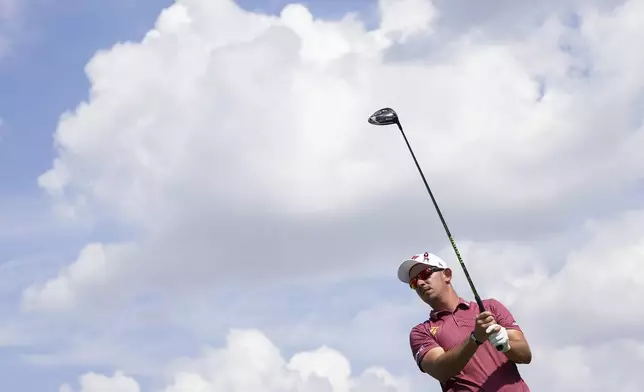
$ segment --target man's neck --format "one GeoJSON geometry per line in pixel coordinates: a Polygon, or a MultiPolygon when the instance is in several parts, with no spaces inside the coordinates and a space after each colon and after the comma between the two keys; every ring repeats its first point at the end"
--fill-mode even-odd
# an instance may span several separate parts
{"type": "Polygon", "coordinates": [[[449,290],[445,296],[441,298],[439,298],[430,305],[435,311],[446,310],[453,312],[457,307],[460,301],[460,298],[454,290],[449,290]]]}

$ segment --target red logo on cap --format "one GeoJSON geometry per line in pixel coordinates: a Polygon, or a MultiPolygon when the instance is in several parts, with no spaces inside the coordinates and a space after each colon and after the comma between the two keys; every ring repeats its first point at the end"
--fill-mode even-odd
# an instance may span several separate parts
{"type": "Polygon", "coordinates": [[[411,257],[412,260],[416,260],[418,257],[418,255],[415,255],[411,257]]]}
{"type": "Polygon", "coordinates": [[[425,252],[424,255],[424,260],[427,261],[429,260],[429,256],[428,252],[425,252]]]}

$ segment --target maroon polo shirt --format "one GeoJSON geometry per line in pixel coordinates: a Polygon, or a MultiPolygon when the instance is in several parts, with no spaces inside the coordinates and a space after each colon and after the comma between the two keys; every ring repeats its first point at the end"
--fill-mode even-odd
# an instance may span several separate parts
{"type": "MultiPolygon", "coordinates": [[[[520,375],[515,363],[509,360],[504,353],[498,351],[491,345],[489,341],[485,341],[479,348],[460,373],[441,384],[442,390],[446,392],[464,391],[493,392],[528,392],[529,388],[520,375]]],[[[475,319],[479,312],[477,302],[467,302],[461,297],[460,301],[454,313],[446,310],[436,312],[432,310],[429,319],[413,327],[410,333],[410,344],[413,355],[419,367],[423,357],[429,350],[440,346],[446,351],[461,344],[469,337],[475,326],[475,319]]],[[[493,314],[497,323],[508,329],[521,330],[514,318],[507,308],[495,299],[482,300],[485,308],[493,314]]]]}

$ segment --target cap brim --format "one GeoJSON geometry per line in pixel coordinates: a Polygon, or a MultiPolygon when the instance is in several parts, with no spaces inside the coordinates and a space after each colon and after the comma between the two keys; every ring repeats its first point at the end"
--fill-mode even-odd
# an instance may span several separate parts
{"type": "Polygon", "coordinates": [[[418,264],[426,264],[421,261],[409,259],[402,262],[398,269],[398,277],[400,281],[404,283],[409,284],[410,280],[410,272],[413,267],[418,264]]]}

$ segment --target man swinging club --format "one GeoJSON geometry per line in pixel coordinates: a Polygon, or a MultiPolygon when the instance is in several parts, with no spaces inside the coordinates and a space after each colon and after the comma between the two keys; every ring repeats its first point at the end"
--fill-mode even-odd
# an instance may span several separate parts
{"type": "Polygon", "coordinates": [[[410,344],[412,353],[419,368],[440,382],[442,391],[528,392],[529,388],[520,375],[516,364],[527,364],[531,362],[532,356],[530,347],[525,338],[521,329],[508,309],[501,303],[494,299],[483,300],[483,306],[488,310],[479,314],[477,302],[469,302],[458,296],[451,283],[452,271],[441,258],[431,253],[423,253],[402,262],[398,270],[398,278],[415,290],[418,296],[432,308],[428,319],[412,328],[410,334],[410,344]],[[494,347],[501,345],[500,351],[494,347]]]}

